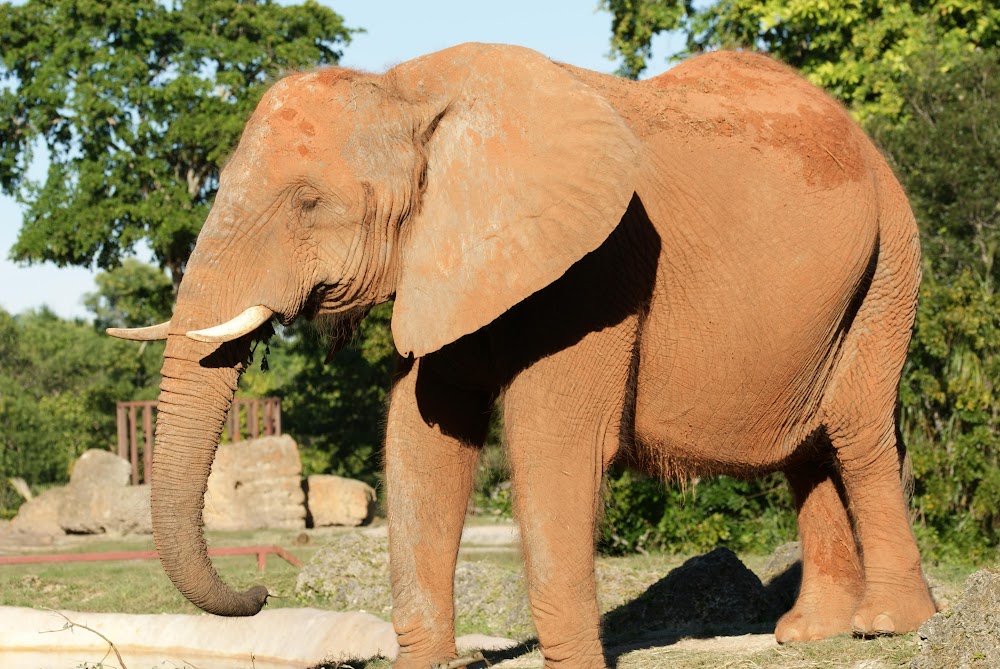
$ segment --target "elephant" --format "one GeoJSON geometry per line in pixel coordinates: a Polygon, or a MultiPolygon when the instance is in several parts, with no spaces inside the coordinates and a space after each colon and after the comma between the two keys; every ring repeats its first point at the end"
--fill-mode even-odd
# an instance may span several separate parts
{"type": "Polygon", "coordinates": [[[380,75],[333,68],[291,74],[273,84],[256,108],[220,178],[218,192],[190,258],[168,323],[110,334],[133,339],[166,339],[152,481],[153,536],[165,571],[187,599],[218,615],[254,615],[267,601],[263,585],[238,593],[222,582],[207,557],[201,517],[206,479],[251,343],[299,317],[325,321],[338,332],[331,354],[372,306],[394,299],[391,329],[398,356],[387,412],[384,455],[397,668],[426,667],[455,657],[453,575],[475,467],[493,410],[501,414],[533,616],[547,667],[604,667],[593,561],[604,474],[614,460],[669,481],[711,475],[754,476],[783,471],[794,493],[804,560],[801,593],[774,630],[779,642],[824,638],[845,632],[865,636],[913,631],[935,611],[910,524],[904,488],[905,454],[895,412],[920,281],[920,240],[906,197],[885,160],[840,105],[783,64],[753,53],[719,52],[697,56],[650,80],[633,82],[561,64],[523,47],[468,43],[399,64],[380,75]]]}

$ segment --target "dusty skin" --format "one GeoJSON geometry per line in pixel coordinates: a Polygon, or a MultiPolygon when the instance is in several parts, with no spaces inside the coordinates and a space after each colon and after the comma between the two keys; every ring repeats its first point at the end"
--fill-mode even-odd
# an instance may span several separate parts
{"type": "Polygon", "coordinates": [[[818,639],[849,631],[866,635],[912,631],[933,612],[900,486],[903,451],[893,416],[919,283],[919,248],[914,220],[900,187],[876,150],[837,104],[789,70],[761,56],[721,52],[692,59],[663,76],[637,84],[565,66],[523,48],[470,43],[404,63],[380,76],[337,69],[292,75],[266,93],[221,177],[219,192],[188,265],[171,322],[133,336],[167,336],[152,492],[154,535],[165,569],[180,590],[203,609],[223,615],[253,615],[267,599],[263,586],[238,594],[221,582],[206,555],[201,518],[205,482],[250,342],[268,333],[268,321],[318,317],[349,324],[373,305],[395,297],[392,331],[401,356],[387,420],[386,461],[394,623],[401,649],[396,667],[424,667],[455,656],[452,575],[474,469],[493,403],[502,411],[522,533],[532,609],[547,667],[603,667],[595,592],[593,540],[603,472],[615,457],[667,479],[722,473],[745,476],[783,470],[797,498],[805,564],[801,596],[775,630],[778,641],[818,639]]]}

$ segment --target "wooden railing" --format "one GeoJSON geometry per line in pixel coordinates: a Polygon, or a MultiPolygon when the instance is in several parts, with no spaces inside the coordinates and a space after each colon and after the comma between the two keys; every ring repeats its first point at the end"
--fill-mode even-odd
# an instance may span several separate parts
{"type": "MultiPolygon", "coordinates": [[[[132,463],[131,483],[136,484],[149,482],[152,468],[156,401],[128,401],[117,403],[117,454],[132,463]]],[[[227,420],[223,439],[233,443],[244,439],[244,429],[250,439],[281,434],[281,403],[279,397],[256,399],[238,399],[234,401],[227,420]]]]}
{"type": "MultiPolygon", "coordinates": [[[[155,551],[136,551],[93,553],[47,554],[15,555],[10,556],[0,555],[0,565],[79,562],[109,561],[158,558],[159,554],[155,551]]],[[[302,562],[280,546],[260,546],[221,548],[208,548],[209,557],[253,554],[257,556],[257,565],[258,571],[264,571],[266,567],[266,556],[271,553],[279,556],[294,567],[302,567],[302,562]]]]}

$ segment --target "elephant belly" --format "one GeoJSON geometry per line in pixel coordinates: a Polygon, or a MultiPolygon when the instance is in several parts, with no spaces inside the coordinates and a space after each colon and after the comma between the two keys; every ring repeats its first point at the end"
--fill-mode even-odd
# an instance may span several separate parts
{"type": "Polygon", "coordinates": [[[635,436],[640,460],[669,474],[752,473],[779,468],[821,424],[823,394],[835,374],[838,351],[873,257],[878,234],[870,183],[852,181],[833,186],[817,194],[805,191],[802,182],[789,177],[781,155],[760,154],[749,147],[729,147],[724,157],[708,143],[696,138],[662,148],[639,192],[663,241],[654,296],[642,327],[639,365],[635,393],[635,436]],[[681,178],[681,165],[699,178],[681,178]]]}
{"type": "Polygon", "coordinates": [[[832,313],[821,319],[800,314],[778,313],[767,314],[747,312],[742,319],[733,317],[736,305],[720,304],[718,313],[706,313],[713,305],[702,300],[684,304],[674,303],[661,310],[653,309],[647,318],[637,378],[635,417],[636,443],[641,461],[671,477],[715,474],[746,475],[779,469],[821,424],[822,398],[836,364],[842,314],[832,313]]]}

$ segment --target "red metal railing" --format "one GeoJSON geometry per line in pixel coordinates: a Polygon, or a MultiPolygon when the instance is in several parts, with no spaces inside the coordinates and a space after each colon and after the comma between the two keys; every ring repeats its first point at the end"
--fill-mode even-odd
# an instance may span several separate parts
{"type": "MultiPolygon", "coordinates": [[[[119,456],[131,462],[132,469],[131,480],[132,484],[149,483],[152,466],[156,401],[128,401],[117,403],[117,452],[119,456]]],[[[237,442],[243,439],[244,428],[250,439],[281,434],[281,402],[280,398],[236,399],[230,411],[223,440],[237,442]]]]}
{"type": "MultiPolygon", "coordinates": [[[[0,565],[51,563],[82,562],[145,559],[159,558],[157,551],[126,551],[118,552],[32,555],[0,556],[0,565]]],[[[258,571],[264,571],[266,567],[266,556],[273,553],[295,567],[302,567],[302,562],[280,547],[272,546],[235,547],[229,548],[208,548],[208,556],[223,556],[256,554],[258,571]]]]}

